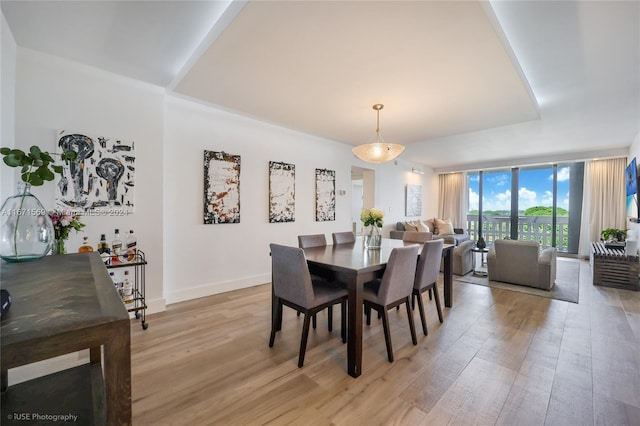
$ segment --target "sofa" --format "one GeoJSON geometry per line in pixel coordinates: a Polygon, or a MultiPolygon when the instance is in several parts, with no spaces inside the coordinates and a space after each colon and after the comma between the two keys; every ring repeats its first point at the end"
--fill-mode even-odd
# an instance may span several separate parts
{"type": "MultiPolygon", "coordinates": [[[[471,249],[475,247],[475,242],[468,240],[461,243],[453,249],[452,256],[452,272],[456,275],[465,275],[473,270],[472,254],[471,249]]],[[[440,271],[444,273],[444,259],[441,263],[440,271]]]]}
{"type": "Polygon", "coordinates": [[[390,238],[395,239],[403,239],[404,232],[413,232],[417,231],[433,233],[433,239],[443,239],[446,244],[453,244],[457,246],[461,243],[470,240],[469,235],[465,234],[463,228],[454,228],[450,221],[445,221],[433,218],[423,221],[401,222],[397,222],[396,229],[390,231],[390,238]]]}
{"type": "Polygon", "coordinates": [[[513,240],[495,240],[487,255],[488,269],[488,280],[493,281],[499,281],[549,290],[553,287],[556,277],[556,267],[557,249],[552,246],[541,251],[538,242],[513,240]]]}

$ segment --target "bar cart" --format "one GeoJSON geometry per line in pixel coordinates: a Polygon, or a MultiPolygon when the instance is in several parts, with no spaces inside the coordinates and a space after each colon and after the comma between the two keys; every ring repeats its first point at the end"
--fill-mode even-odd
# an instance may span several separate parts
{"type": "Polygon", "coordinates": [[[141,320],[141,325],[144,330],[148,329],[148,324],[146,321],[146,311],[147,307],[145,297],[145,267],[147,264],[145,253],[138,249],[136,252],[135,258],[131,261],[123,262],[110,262],[106,267],[107,269],[124,268],[133,268],[133,298],[131,303],[126,303],[125,306],[129,312],[135,312],[135,318],[141,320]]]}

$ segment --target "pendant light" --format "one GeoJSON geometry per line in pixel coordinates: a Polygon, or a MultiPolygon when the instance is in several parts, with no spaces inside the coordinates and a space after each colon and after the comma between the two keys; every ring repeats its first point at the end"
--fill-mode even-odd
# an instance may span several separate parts
{"type": "Polygon", "coordinates": [[[371,163],[384,163],[392,160],[399,156],[404,151],[405,147],[399,144],[384,142],[380,132],[379,118],[380,110],[385,106],[381,104],[374,104],[373,108],[377,113],[376,137],[376,141],[372,143],[360,145],[352,149],[352,151],[357,157],[366,162],[371,163]]]}

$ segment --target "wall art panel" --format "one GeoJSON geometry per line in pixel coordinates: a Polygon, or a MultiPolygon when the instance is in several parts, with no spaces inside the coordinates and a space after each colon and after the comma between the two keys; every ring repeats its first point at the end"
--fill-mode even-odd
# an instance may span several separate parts
{"type": "Polygon", "coordinates": [[[335,171],[323,169],[316,169],[316,221],[335,221],[335,171]]]}
{"type": "Polygon", "coordinates": [[[223,152],[208,151],[204,150],[204,224],[240,223],[240,156],[227,154],[223,152]]]}
{"type": "Polygon", "coordinates": [[[269,223],[290,222],[295,222],[295,165],[279,162],[270,161],[269,164],[269,223]]]}
{"type": "Polygon", "coordinates": [[[409,217],[414,217],[421,216],[422,200],[422,185],[412,185],[408,184],[406,187],[406,210],[405,215],[409,217]]]}
{"type": "Polygon", "coordinates": [[[55,202],[56,208],[80,212],[88,212],[95,211],[110,214],[126,214],[134,212],[135,166],[135,143],[103,136],[92,135],[87,133],[62,130],[58,132],[56,147],[60,152],[71,150],[77,152],[77,158],[68,164],[57,162],[64,167],[62,175],[57,175],[56,182],[55,202]]]}

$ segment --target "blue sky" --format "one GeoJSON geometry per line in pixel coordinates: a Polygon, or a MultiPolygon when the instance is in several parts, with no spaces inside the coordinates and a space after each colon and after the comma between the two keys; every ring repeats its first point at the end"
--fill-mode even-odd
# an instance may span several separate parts
{"type": "MultiPolygon", "coordinates": [[[[519,179],[519,209],[523,211],[530,207],[537,206],[552,206],[552,196],[553,184],[552,167],[547,168],[529,169],[521,169],[519,179]]],[[[485,171],[483,185],[483,210],[510,210],[511,202],[511,170],[503,171],[485,171]]],[[[558,206],[568,210],[569,200],[569,167],[558,167],[558,206]]],[[[469,176],[469,210],[478,209],[479,191],[478,174],[469,176]]]]}

